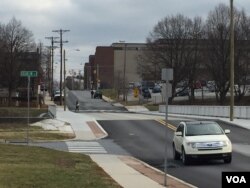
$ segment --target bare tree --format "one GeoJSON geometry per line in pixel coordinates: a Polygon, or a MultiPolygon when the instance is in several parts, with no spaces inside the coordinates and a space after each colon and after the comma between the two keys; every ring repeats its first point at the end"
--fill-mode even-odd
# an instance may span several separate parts
{"type": "Polygon", "coordinates": [[[236,9],[235,14],[235,41],[236,39],[235,46],[235,82],[237,85],[237,87],[235,87],[235,92],[237,99],[238,102],[242,99],[245,94],[247,90],[246,86],[247,82],[247,77],[249,72],[249,68],[250,54],[249,47],[250,33],[250,18],[246,16],[244,9],[240,12],[239,13],[236,9]]]}
{"type": "MultiPolygon", "coordinates": [[[[230,74],[230,34],[230,8],[223,4],[219,4],[214,10],[210,12],[206,24],[206,28],[208,43],[207,41],[208,47],[206,51],[208,59],[206,65],[214,80],[216,85],[216,92],[217,100],[220,104],[224,104],[226,99],[226,95],[228,91],[230,86],[229,82],[230,74]]],[[[246,79],[248,68],[247,62],[249,61],[249,53],[247,48],[248,44],[250,27],[249,22],[249,18],[247,18],[244,11],[239,12],[237,9],[234,9],[235,29],[235,78],[236,82],[239,86],[236,93],[239,99],[243,96],[245,92],[245,88],[242,90],[239,88],[246,83],[246,79]]]]}
{"type": "MultiPolygon", "coordinates": [[[[146,63],[143,68],[143,74],[152,74],[154,71],[156,76],[157,74],[160,81],[161,69],[164,68],[173,68],[174,75],[174,79],[172,83],[172,96],[175,96],[177,84],[182,81],[192,82],[195,78],[194,74],[196,73],[195,69],[197,68],[198,56],[197,50],[198,40],[202,35],[202,22],[201,18],[195,18],[194,21],[184,16],[179,14],[180,15],[165,18],[156,25],[151,33],[147,39],[148,49],[145,54],[146,59],[146,63]]],[[[170,98],[170,102],[174,98],[170,98]]]]}
{"type": "Polygon", "coordinates": [[[11,97],[12,91],[16,88],[16,84],[18,83],[20,75],[20,63],[18,60],[21,54],[24,52],[28,51],[33,45],[32,33],[24,27],[22,25],[21,21],[17,21],[14,17],[9,22],[9,23],[5,25],[1,25],[1,27],[0,32],[1,30],[0,36],[2,43],[2,54],[3,52],[1,63],[1,73],[4,78],[3,82],[6,87],[8,87],[8,104],[10,107],[11,101],[11,97]]]}
{"type": "Polygon", "coordinates": [[[196,88],[196,81],[199,80],[203,79],[203,72],[200,74],[198,70],[202,70],[203,68],[201,63],[202,59],[202,47],[203,43],[202,39],[204,38],[204,25],[201,18],[199,17],[195,17],[192,22],[190,37],[189,44],[186,48],[187,52],[186,56],[186,62],[189,66],[188,72],[187,73],[187,77],[188,85],[190,89],[191,92],[190,101],[193,101],[195,98],[194,92],[196,88]]]}
{"type": "Polygon", "coordinates": [[[219,104],[224,104],[226,97],[226,95],[229,89],[229,59],[230,55],[229,44],[229,39],[230,35],[229,30],[230,20],[229,9],[225,5],[221,4],[215,8],[215,10],[210,12],[206,24],[206,28],[208,43],[208,50],[206,50],[208,61],[206,64],[207,67],[210,72],[211,73],[216,85],[216,92],[217,100],[221,103],[219,104]],[[219,94],[219,99],[218,97],[219,94]]]}

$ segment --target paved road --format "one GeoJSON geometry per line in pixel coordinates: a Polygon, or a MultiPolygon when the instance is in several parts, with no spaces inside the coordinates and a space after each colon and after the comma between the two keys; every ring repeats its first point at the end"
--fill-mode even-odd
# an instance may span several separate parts
{"type": "Polygon", "coordinates": [[[74,111],[75,109],[76,102],[78,99],[80,106],[80,112],[85,112],[90,111],[88,112],[101,111],[111,111],[120,112],[125,111],[127,110],[123,107],[118,107],[114,106],[107,102],[101,99],[93,99],[92,100],[90,91],[69,91],[67,98],[67,105],[70,110],[74,111]]]}
{"type": "MultiPolygon", "coordinates": [[[[217,188],[221,187],[221,171],[249,171],[250,167],[250,158],[249,156],[250,152],[249,148],[250,144],[249,135],[250,131],[241,128],[229,126],[222,122],[221,124],[223,128],[230,128],[232,132],[229,137],[230,137],[234,145],[233,154],[233,160],[231,164],[225,164],[221,161],[212,161],[208,163],[203,162],[195,163],[189,166],[185,166],[179,161],[174,161],[172,158],[172,149],[171,145],[173,136],[173,130],[166,128],[158,122],[151,120],[132,120],[123,121],[118,120],[114,121],[98,121],[109,134],[108,139],[112,140],[134,156],[163,171],[164,163],[164,143],[167,133],[167,142],[168,148],[167,152],[168,164],[168,173],[199,187],[210,187],[217,188]]],[[[177,125],[179,121],[173,120],[170,124],[177,125]]]]}

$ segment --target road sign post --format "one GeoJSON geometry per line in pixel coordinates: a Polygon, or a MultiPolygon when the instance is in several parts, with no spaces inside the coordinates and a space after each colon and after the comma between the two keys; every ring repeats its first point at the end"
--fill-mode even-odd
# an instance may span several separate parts
{"type": "Polygon", "coordinates": [[[28,102],[27,107],[28,105],[28,110],[27,125],[27,145],[29,142],[29,126],[30,112],[30,76],[28,76],[28,86],[27,91],[28,91],[27,95],[28,97],[28,102]]]}
{"type": "Polygon", "coordinates": [[[27,113],[27,124],[26,139],[27,144],[29,144],[29,130],[30,114],[30,77],[37,77],[37,71],[21,71],[20,76],[22,77],[26,77],[28,78],[27,93],[28,102],[27,107],[28,108],[27,113]]]}
{"type": "MultiPolygon", "coordinates": [[[[166,87],[165,96],[166,100],[165,115],[165,119],[166,125],[167,127],[168,113],[168,99],[172,94],[172,85],[168,82],[172,80],[173,80],[173,69],[168,69],[164,68],[163,70],[162,68],[162,80],[166,81],[166,87]]],[[[167,129],[166,127],[165,136],[165,150],[164,167],[164,174],[165,172],[164,180],[164,184],[167,188],[167,129]]]]}

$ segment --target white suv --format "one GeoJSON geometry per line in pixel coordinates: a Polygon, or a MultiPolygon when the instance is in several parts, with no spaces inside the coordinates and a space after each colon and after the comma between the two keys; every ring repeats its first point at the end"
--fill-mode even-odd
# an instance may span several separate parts
{"type": "Polygon", "coordinates": [[[196,121],[194,122],[181,122],[178,127],[175,133],[173,141],[173,155],[175,160],[181,159],[184,165],[188,164],[191,159],[195,160],[196,159],[223,159],[225,163],[231,163],[232,157],[232,145],[230,139],[225,135],[231,132],[227,129],[224,131],[216,122],[204,121],[196,121]]]}

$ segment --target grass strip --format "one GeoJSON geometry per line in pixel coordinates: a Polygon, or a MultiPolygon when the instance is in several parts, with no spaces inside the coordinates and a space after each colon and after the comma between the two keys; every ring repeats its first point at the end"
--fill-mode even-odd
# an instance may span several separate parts
{"type": "Polygon", "coordinates": [[[121,187],[111,178],[86,155],[80,154],[57,151],[49,149],[36,147],[22,146],[0,144],[0,187],[3,188],[43,188],[67,188],[71,187],[78,188],[116,188],[121,187]]]}

